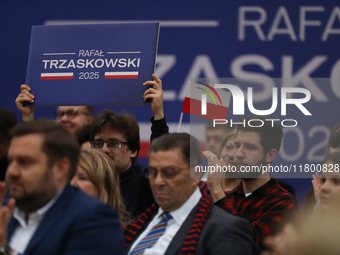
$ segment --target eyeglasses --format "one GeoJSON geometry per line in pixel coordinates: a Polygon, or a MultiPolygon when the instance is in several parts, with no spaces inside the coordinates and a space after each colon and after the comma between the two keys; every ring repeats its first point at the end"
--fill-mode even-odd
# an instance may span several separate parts
{"type": "MultiPolygon", "coordinates": [[[[174,167],[165,167],[160,170],[161,176],[164,179],[173,179],[181,169],[177,169],[174,167]]],[[[147,167],[145,173],[146,177],[150,179],[154,179],[156,178],[158,174],[158,170],[157,169],[152,167],[147,167]]]]}
{"type": "Polygon", "coordinates": [[[65,115],[69,118],[74,119],[77,115],[82,114],[87,115],[85,116],[89,116],[90,114],[86,112],[80,111],[76,108],[73,109],[65,111],[62,109],[58,109],[58,110],[54,112],[54,115],[58,118],[56,119],[60,119],[65,115]]]}
{"type": "Polygon", "coordinates": [[[105,142],[107,144],[107,148],[112,149],[117,149],[121,148],[122,144],[128,144],[127,142],[117,141],[119,140],[114,141],[110,141],[106,142],[99,140],[97,141],[91,141],[91,144],[92,148],[98,149],[102,149],[104,145],[105,142]]]}

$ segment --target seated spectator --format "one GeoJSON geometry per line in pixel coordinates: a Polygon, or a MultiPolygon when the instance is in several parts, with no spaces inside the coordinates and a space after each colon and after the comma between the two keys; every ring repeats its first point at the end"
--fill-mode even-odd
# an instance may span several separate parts
{"type": "MultiPolygon", "coordinates": [[[[0,249],[7,254],[47,254],[51,255],[70,254],[100,254],[105,255],[122,254],[122,235],[117,214],[111,206],[103,203],[97,199],[89,196],[75,187],[68,185],[76,172],[79,155],[79,147],[75,137],[60,124],[49,120],[37,120],[24,123],[17,126],[11,131],[12,139],[8,153],[9,165],[6,175],[6,183],[10,198],[7,205],[2,205],[0,209],[0,249]]],[[[4,184],[0,184],[0,198],[4,191],[4,184]]]]}
{"type": "Polygon", "coordinates": [[[332,128],[328,141],[328,144],[326,150],[326,156],[325,154],[326,158],[328,155],[336,152],[339,151],[340,147],[340,123],[338,124],[332,128]]]}
{"type": "Polygon", "coordinates": [[[153,195],[156,202],[124,228],[125,238],[126,254],[194,254],[198,255],[221,254],[252,254],[254,247],[249,223],[243,219],[233,216],[214,205],[211,198],[202,194],[197,186],[200,180],[200,174],[194,174],[193,179],[189,170],[201,165],[200,147],[198,140],[186,133],[176,133],[165,135],[154,140],[149,149],[149,165],[148,174],[153,195]]]}
{"type": "Polygon", "coordinates": [[[339,186],[340,180],[340,172],[338,171],[340,166],[340,152],[336,152],[327,156],[323,163],[326,167],[323,174],[323,179],[320,191],[320,198],[317,204],[317,207],[312,218],[305,217],[303,222],[296,228],[291,225],[287,225],[282,232],[275,236],[267,237],[264,241],[267,251],[262,253],[265,255],[282,255],[325,254],[340,254],[340,244],[337,237],[340,235],[340,223],[339,219],[340,205],[340,190],[339,186]]]}
{"type": "MultiPolygon", "coordinates": [[[[211,187],[210,191],[214,196],[215,204],[232,214],[245,218],[252,224],[253,234],[257,244],[262,245],[262,241],[264,237],[275,233],[279,227],[284,226],[287,215],[292,214],[296,216],[298,212],[297,202],[294,196],[280,186],[275,178],[270,179],[269,171],[264,172],[260,171],[244,171],[245,168],[253,166],[260,167],[265,166],[268,168],[276,157],[280,148],[283,134],[280,123],[265,121],[268,117],[253,115],[243,117],[239,122],[245,124],[237,126],[237,134],[234,143],[235,147],[234,160],[234,166],[236,166],[237,176],[243,180],[234,190],[225,193],[221,186],[215,185],[210,185],[209,182],[215,182],[213,178],[208,178],[208,187],[211,187]],[[253,121],[251,126],[248,124],[250,119],[262,120],[263,126],[252,126],[257,123],[253,121]]],[[[209,166],[220,164],[220,160],[211,152],[205,150],[204,154],[208,159],[209,166]]]]}
{"type": "Polygon", "coordinates": [[[126,210],[120,193],[119,184],[119,175],[115,168],[113,161],[104,153],[98,150],[92,149],[91,148],[81,152],[76,173],[71,181],[71,185],[76,186],[89,195],[95,197],[112,206],[118,213],[122,226],[129,220],[129,214],[126,210]]]}
{"type": "MultiPolygon", "coordinates": [[[[310,217],[311,212],[312,213],[313,209],[320,197],[320,190],[322,183],[322,176],[317,173],[316,174],[311,177],[313,177],[312,181],[313,189],[309,191],[307,195],[305,204],[302,211],[303,213],[306,217],[310,217]]],[[[330,133],[327,146],[326,149],[325,158],[326,158],[330,155],[338,151],[339,151],[340,145],[340,124],[337,124],[337,125],[333,127],[330,133]]]]}
{"type": "Polygon", "coordinates": [[[0,109],[0,181],[4,181],[5,175],[8,165],[7,157],[7,153],[9,148],[11,137],[8,132],[17,124],[17,120],[15,115],[10,109],[2,108],[4,109],[0,109]]]}
{"type": "Polygon", "coordinates": [[[331,209],[329,208],[334,208],[340,210],[340,188],[338,187],[340,183],[340,151],[328,155],[324,160],[323,165],[328,169],[324,169],[323,173],[322,184],[319,190],[319,195],[318,193],[319,199],[316,204],[316,208],[314,208],[314,212],[318,214],[331,209]]]}
{"type": "MultiPolygon", "coordinates": [[[[222,140],[217,156],[220,160],[221,165],[226,167],[231,166],[229,167],[233,166],[233,161],[234,153],[235,149],[234,142],[236,135],[236,130],[232,131],[222,140]]],[[[238,178],[233,178],[229,172],[229,177],[225,178],[225,175],[228,175],[228,173],[219,173],[220,176],[216,175],[208,182],[208,189],[214,190],[217,188],[212,187],[212,185],[216,185],[217,186],[225,192],[233,190],[240,182],[242,180],[238,178]]],[[[211,194],[211,195],[215,202],[216,201],[220,199],[215,194],[211,194]]]]}
{"type": "MultiPolygon", "coordinates": [[[[154,202],[149,181],[145,176],[144,171],[135,164],[140,150],[140,143],[139,126],[135,117],[130,114],[118,114],[110,110],[105,109],[96,116],[91,127],[91,135],[92,147],[96,149],[101,150],[108,155],[115,165],[116,169],[119,173],[120,185],[121,193],[127,210],[133,218],[142,213],[154,202]]],[[[144,100],[151,100],[151,108],[154,115],[150,120],[152,123],[151,132],[151,141],[156,137],[160,136],[168,132],[168,127],[166,123],[163,108],[163,101],[162,82],[153,74],[154,81],[146,81],[143,85],[148,86],[152,86],[145,91],[144,96],[144,100]]]]}
{"type": "Polygon", "coordinates": [[[229,133],[233,131],[233,128],[228,124],[219,125],[215,125],[215,128],[212,121],[208,121],[210,122],[207,122],[205,132],[206,142],[205,144],[206,150],[210,151],[217,155],[218,152],[221,146],[221,144],[223,140],[229,133]]]}

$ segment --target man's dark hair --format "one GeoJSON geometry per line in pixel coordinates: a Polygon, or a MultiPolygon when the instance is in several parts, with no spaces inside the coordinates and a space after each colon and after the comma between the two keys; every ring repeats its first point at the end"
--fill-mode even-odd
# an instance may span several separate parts
{"type": "Polygon", "coordinates": [[[93,116],[94,112],[94,106],[86,106],[87,109],[89,113],[93,116]]]}
{"type": "Polygon", "coordinates": [[[179,149],[181,150],[182,157],[184,162],[188,164],[188,166],[193,167],[198,166],[196,165],[201,165],[201,154],[199,141],[194,137],[189,134],[185,133],[173,133],[169,134],[166,134],[154,140],[151,144],[149,151],[149,156],[152,152],[167,151],[179,149]]]}
{"type": "Polygon", "coordinates": [[[90,135],[91,125],[83,125],[82,127],[77,130],[76,130],[75,134],[77,138],[79,144],[81,147],[83,143],[87,142],[91,142],[90,135]]]}
{"type": "Polygon", "coordinates": [[[99,134],[104,126],[107,126],[116,131],[121,133],[125,136],[128,147],[132,152],[137,152],[136,157],[132,158],[132,166],[136,162],[140,149],[140,143],[139,126],[135,117],[131,114],[118,114],[108,109],[104,109],[97,115],[93,121],[90,134],[91,138],[91,141],[93,141],[95,136],[99,134]]]}
{"type": "Polygon", "coordinates": [[[39,120],[31,121],[20,124],[13,128],[10,133],[14,138],[32,134],[41,134],[43,137],[43,142],[41,147],[41,151],[47,155],[48,162],[48,167],[52,167],[59,159],[66,158],[70,159],[69,182],[73,177],[76,172],[80,150],[80,149],[75,136],[65,129],[62,124],[56,122],[51,120],[45,120],[41,119],[39,120]]]}
{"type": "Polygon", "coordinates": [[[284,136],[281,126],[279,122],[275,121],[267,116],[253,115],[247,115],[242,118],[239,122],[243,122],[245,124],[238,124],[237,132],[241,131],[248,132],[257,132],[260,136],[260,142],[263,148],[264,153],[268,152],[272,149],[276,149],[278,153],[281,146],[282,137],[284,136]]]}
{"type": "Polygon", "coordinates": [[[7,108],[2,108],[4,109],[0,109],[0,138],[4,139],[8,141],[11,139],[9,131],[17,124],[17,120],[15,115],[12,110],[11,110],[7,108]]]}

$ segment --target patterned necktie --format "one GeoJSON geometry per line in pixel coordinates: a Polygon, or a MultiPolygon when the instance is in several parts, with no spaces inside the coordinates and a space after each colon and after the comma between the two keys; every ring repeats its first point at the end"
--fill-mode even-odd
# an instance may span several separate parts
{"type": "Polygon", "coordinates": [[[162,218],[160,222],[154,226],[151,230],[139,243],[133,250],[130,254],[131,255],[138,255],[143,254],[144,250],[153,246],[157,241],[164,233],[167,225],[167,222],[171,217],[170,213],[166,212],[162,213],[162,218]]]}

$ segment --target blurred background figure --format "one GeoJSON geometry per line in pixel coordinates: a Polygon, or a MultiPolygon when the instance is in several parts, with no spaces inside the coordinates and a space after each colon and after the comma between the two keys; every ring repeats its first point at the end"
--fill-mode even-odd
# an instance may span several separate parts
{"type": "Polygon", "coordinates": [[[326,152],[325,156],[327,157],[328,155],[333,153],[339,151],[340,147],[340,123],[338,124],[332,128],[328,141],[328,146],[327,144],[326,152]]]}
{"type": "Polygon", "coordinates": [[[79,145],[81,149],[81,151],[85,150],[89,148],[91,148],[91,144],[90,133],[91,125],[84,125],[83,127],[77,130],[76,134],[79,145]]]}
{"type": "MultiPolygon", "coordinates": [[[[217,156],[220,160],[222,166],[231,167],[233,166],[233,159],[235,151],[235,147],[234,142],[236,135],[236,130],[232,130],[221,142],[221,143],[217,156]]],[[[225,192],[233,190],[236,186],[240,183],[241,179],[235,178],[230,177],[226,178],[225,173],[221,173],[221,178],[215,178],[217,177],[209,178],[207,183],[208,185],[208,189],[215,190],[217,190],[212,186],[218,186],[221,191],[225,192]]],[[[215,202],[216,201],[219,200],[218,195],[217,197],[214,193],[210,193],[215,202]]]]}
{"type": "Polygon", "coordinates": [[[8,150],[9,148],[11,137],[8,132],[17,124],[17,120],[15,115],[12,111],[12,110],[6,108],[2,108],[1,110],[0,108],[0,181],[4,181],[5,174],[8,166],[7,155],[8,150]]]}
{"type": "MultiPolygon", "coordinates": [[[[305,204],[302,211],[307,217],[311,214],[316,203],[320,198],[320,191],[322,183],[322,176],[317,173],[313,176],[312,185],[313,183],[313,189],[309,191],[307,195],[305,204]]],[[[325,158],[325,160],[332,154],[339,151],[340,147],[340,123],[335,126],[332,129],[329,136],[328,143],[326,147],[325,158]]]]}
{"type": "Polygon", "coordinates": [[[208,123],[207,121],[205,135],[206,133],[206,150],[208,150],[212,152],[216,155],[217,155],[221,146],[221,144],[223,140],[233,129],[229,124],[219,124],[214,126],[213,122],[211,121],[209,122],[208,123]]]}
{"type": "Polygon", "coordinates": [[[291,224],[287,225],[283,231],[277,235],[268,237],[264,240],[268,250],[262,252],[261,255],[321,255],[336,255],[340,254],[340,244],[339,240],[340,232],[340,226],[339,211],[331,210],[317,220],[310,221],[312,220],[305,218],[300,223],[298,228],[294,228],[291,224]]]}
{"type": "Polygon", "coordinates": [[[268,237],[263,241],[268,250],[262,253],[262,255],[282,255],[325,254],[327,255],[340,254],[340,245],[339,241],[340,229],[340,221],[339,217],[340,207],[340,152],[336,152],[327,156],[323,163],[325,167],[321,187],[318,195],[320,198],[317,204],[312,218],[308,217],[300,218],[303,220],[297,228],[290,224],[287,224],[282,232],[275,236],[268,237]]]}
{"type": "Polygon", "coordinates": [[[76,173],[71,181],[71,185],[78,187],[83,191],[89,195],[97,198],[110,205],[118,212],[122,226],[129,220],[130,216],[126,210],[120,192],[119,179],[119,175],[112,160],[103,152],[95,149],[90,148],[81,152],[76,173]]]}
{"type": "Polygon", "coordinates": [[[320,210],[319,213],[322,215],[332,209],[337,210],[335,211],[340,212],[340,174],[339,170],[340,166],[340,153],[339,151],[332,154],[325,158],[323,165],[327,171],[323,173],[322,184],[320,189],[319,198],[319,202],[316,203],[315,213],[318,213],[318,208],[316,207],[320,206],[320,210]]]}

